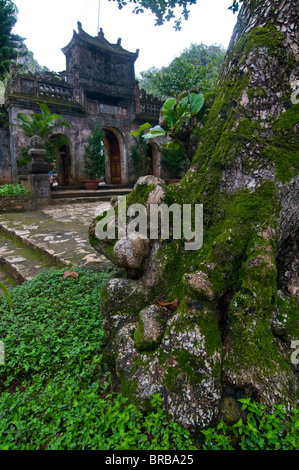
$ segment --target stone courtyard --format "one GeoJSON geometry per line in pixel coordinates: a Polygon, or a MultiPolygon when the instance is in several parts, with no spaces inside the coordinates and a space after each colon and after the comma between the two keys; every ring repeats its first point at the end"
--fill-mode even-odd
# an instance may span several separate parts
{"type": "Polygon", "coordinates": [[[55,267],[89,267],[96,270],[101,270],[113,265],[105,257],[96,253],[89,243],[88,238],[88,227],[92,220],[106,209],[109,205],[108,201],[64,203],[58,205],[48,206],[38,211],[0,214],[0,280],[10,287],[30,279],[44,269],[55,267]]]}

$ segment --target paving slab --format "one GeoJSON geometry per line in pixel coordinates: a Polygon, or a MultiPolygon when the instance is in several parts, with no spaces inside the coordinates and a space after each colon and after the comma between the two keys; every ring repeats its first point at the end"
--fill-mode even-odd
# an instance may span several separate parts
{"type": "Polygon", "coordinates": [[[88,239],[88,228],[93,219],[108,208],[109,202],[95,202],[63,204],[56,206],[48,206],[41,210],[32,212],[0,214],[0,259],[2,264],[10,263],[13,269],[26,279],[30,278],[41,269],[49,268],[49,265],[90,267],[97,270],[101,270],[113,266],[108,259],[96,252],[91,246],[88,239]],[[36,253],[30,261],[30,254],[36,253]]]}

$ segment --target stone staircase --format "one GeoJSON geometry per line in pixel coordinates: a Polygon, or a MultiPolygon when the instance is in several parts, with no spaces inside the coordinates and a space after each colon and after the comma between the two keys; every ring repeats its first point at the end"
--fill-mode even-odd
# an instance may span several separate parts
{"type": "MultiPolygon", "coordinates": [[[[0,214],[0,279],[9,289],[31,279],[42,271],[54,268],[69,268],[73,267],[89,268],[99,271],[112,266],[109,260],[94,251],[88,240],[88,227],[94,217],[108,206],[110,202],[99,201],[93,202],[90,198],[86,204],[79,200],[67,204],[68,198],[63,198],[64,203],[60,205],[51,205],[42,210],[33,212],[0,214]]],[[[3,295],[1,288],[0,295],[3,295]]]]}
{"type": "Polygon", "coordinates": [[[51,193],[51,205],[60,204],[64,204],[93,202],[110,201],[111,197],[114,197],[126,195],[130,193],[133,187],[128,185],[116,185],[100,184],[97,190],[87,190],[80,186],[53,186],[51,193]]]}

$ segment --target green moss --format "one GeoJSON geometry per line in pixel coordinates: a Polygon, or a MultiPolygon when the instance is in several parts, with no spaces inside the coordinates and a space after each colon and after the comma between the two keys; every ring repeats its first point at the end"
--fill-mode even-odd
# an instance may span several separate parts
{"type": "Polygon", "coordinates": [[[130,193],[127,197],[127,207],[134,204],[141,204],[145,205],[147,201],[149,195],[152,190],[155,189],[155,185],[151,185],[141,184],[136,186],[130,193]]]}
{"type": "Polygon", "coordinates": [[[133,396],[134,397],[136,391],[137,385],[137,380],[133,380],[132,378],[128,379],[123,373],[121,376],[121,392],[123,396],[129,398],[131,401],[133,396]]]}
{"type": "Polygon", "coordinates": [[[169,367],[166,372],[164,376],[163,381],[164,384],[168,390],[173,390],[175,386],[176,380],[179,374],[183,372],[178,368],[176,367],[169,367]]]}
{"type": "Polygon", "coordinates": [[[276,319],[286,330],[286,332],[291,338],[296,339],[299,337],[299,325],[298,321],[299,315],[299,304],[297,299],[293,297],[285,295],[283,296],[280,292],[277,297],[277,310],[276,319]]]}
{"type": "Polygon", "coordinates": [[[258,26],[252,29],[249,34],[246,35],[239,41],[234,50],[234,57],[240,54],[247,56],[253,50],[260,47],[262,48],[266,48],[269,52],[272,55],[278,54],[281,45],[285,39],[285,36],[277,30],[275,26],[269,23],[262,26],[263,27],[258,26]]]}
{"type": "MultiPolygon", "coordinates": [[[[46,100],[47,104],[54,105],[66,108],[73,108],[73,109],[81,111],[82,109],[83,108],[79,105],[71,101],[61,100],[60,100],[56,98],[47,97],[46,100]]],[[[9,95],[9,98],[26,100],[31,102],[41,103],[45,103],[45,99],[37,97],[31,96],[30,94],[30,99],[28,100],[28,95],[26,94],[17,93],[13,93],[9,95]]]]}
{"type": "Polygon", "coordinates": [[[299,104],[293,105],[277,119],[273,123],[273,137],[267,140],[265,147],[262,150],[262,155],[275,163],[276,167],[276,178],[283,183],[289,182],[292,178],[298,174],[299,170],[299,148],[298,144],[299,138],[298,132],[299,112],[299,104]]]}

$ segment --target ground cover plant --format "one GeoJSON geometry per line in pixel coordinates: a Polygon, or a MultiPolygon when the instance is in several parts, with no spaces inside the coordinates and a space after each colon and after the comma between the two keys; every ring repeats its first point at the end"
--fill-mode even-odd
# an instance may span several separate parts
{"type": "Polygon", "coordinates": [[[168,419],[162,408],[159,396],[153,396],[148,412],[142,413],[122,396],[112,393],[111,377],[102,360],[102,349],[105,341],[99,309],[100,291],[111,273],[107,272],[78,271],[78,278],[62,278],[63,270],[54,270],[40,274],[33,280],[15,288],[11,293],[12,311],[5,298],[0,300],[0,337],[5,345],[5,364],[0,366],[0,450],[20,450],[125,449],[186,449],[193,448],[189,433],[168,419]]]}
{"type": "Polygon", "coordinates": [[[298,445],[295,434],[298,427],[298,410],[286,413],[280,405],[269,415],[262,406],[243,399],[243,407],[248,416],[231,427],[221,421],[216,428],[200,431],[201,439],[192,442],[190,433],[172,421],[163,410],[160,395],[153,395],[147,411],[141,411],[120,394],[113,393],[111,375],[104,363],[102,355],[105,340],[99,308],[100,293],[105,283],[110,276],[110,272],[95,273],[89,270],[78,270],[78,277],[63,277],[64,270],[51,270],[41,274],[29,282],[15,288],[11,293],[11,305],[4,296],[0,301],[0,337],[5,345],[5,364],[0,366],[0,450],[81,450],[94,449],[151,450],[242,449],[295,449],[298,445]]]}

